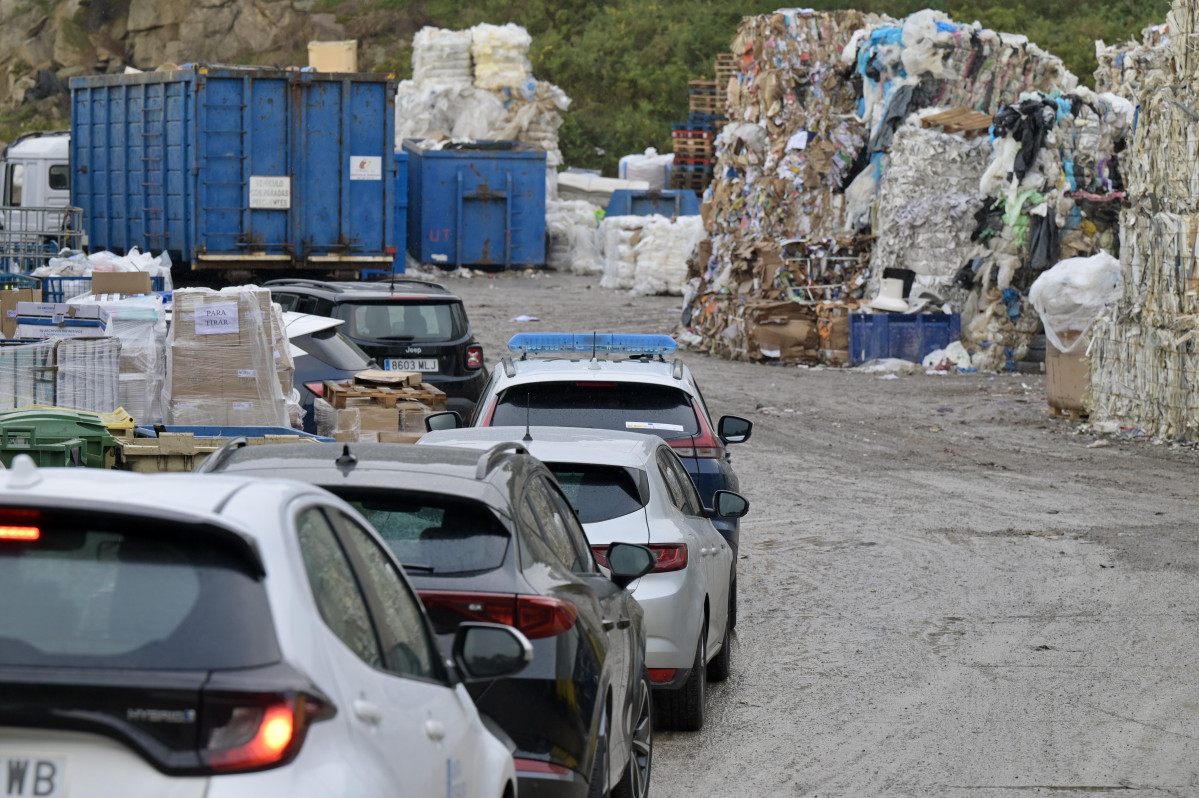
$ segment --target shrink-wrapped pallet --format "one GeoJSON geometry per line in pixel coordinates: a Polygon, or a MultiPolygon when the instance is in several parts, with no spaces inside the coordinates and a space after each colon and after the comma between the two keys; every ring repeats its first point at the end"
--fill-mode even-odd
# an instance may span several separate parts
{"type": "Polygon", "coordinates": [[[120,339],[115,337],[65,339],[58,341],[55,352],[56,368],[55,405],[60,407],[104,413],[110,413],[120,407],[120,367],[122,348],[120,339]]]}
{"type": "Polygon", "coordinates": [[[55,362],[55,340],[45,340],[31,343],[15,343],[0,345],[0,410],[9,410],[35,405],[54,405],[56,381],[55,362]]]}
{"type": "Polygon", "coordinates": [[[72,300],[71,304],[98,304],[108,313],[110,320],[110,334],[121,340],[119,404],[140,424],[161,423],[164,418],[162,399],[166,370],[166,346],[167,324],[162,296],[152,295],[108,299],[89,294],[72,300]]]}
{"type": "Polygon", "coordinates": [[[288,426],[288,416],[275,364],[272,332],[270,291],[254,286],[239,286],[217,291],[201,288],[179,290],[174,293],[174,313],[168,341],[166,408],[167,422],[173,424],[230,426],[288,426]]]}

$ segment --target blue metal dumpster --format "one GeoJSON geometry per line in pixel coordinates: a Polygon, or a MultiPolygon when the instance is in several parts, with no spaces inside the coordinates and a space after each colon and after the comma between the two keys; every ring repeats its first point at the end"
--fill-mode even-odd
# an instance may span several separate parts
{"type": "Polygon", "coordinates": [[[173,260],[199,268],[390,268],[398,251],[395,232],[394,80],[383,75],[300,72],[271,68],[196,67],[177,71],[80,77],[71,79],[71,202],[83,210],[83,223],[92,249],[168,251],[173,260]]]}
{"type": "Polygon", "coordinates": [[[625,189],[614,190],[605,211],[607,216],[630,215],[644,216],[653,215],[660,215],[670,218],[691,215],[700,215],[699,201],[694,191],[684,190],[642,191],[625,189]]]}
{"type": "Polygon", "coordinates": [[[544,150],[514,141],[484,141],[448,145],[441,150],[427,149],[411,139],[402,145],[409,156],[408,251],[421,262],[447,267],[460,266],[521,268],[544,265],[546,256],[545,184],[546,180],[546,158],[544,150]]]}

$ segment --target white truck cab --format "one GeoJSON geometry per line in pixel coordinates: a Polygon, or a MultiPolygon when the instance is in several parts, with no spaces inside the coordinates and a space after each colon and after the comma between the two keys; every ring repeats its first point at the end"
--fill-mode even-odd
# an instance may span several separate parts
{"type": "Polygon", "coordinates": [[[22,134],[5,149],[2,157],[3,171],[3,185],[2,204],[5,210],[4,227],[10,230],[37,229],[32,212],[26,214],[15,209],[50,208],[67,207],[70,203],[69,133],[65,131],[47,131],[22,134]]]}

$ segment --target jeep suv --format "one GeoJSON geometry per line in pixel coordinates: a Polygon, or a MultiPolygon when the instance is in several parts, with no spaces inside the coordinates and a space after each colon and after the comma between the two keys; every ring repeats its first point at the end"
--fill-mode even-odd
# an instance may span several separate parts
{"type": "Polygon", "coordinates": [[[421,371],[424,380],[447,393],[447,408],[468,414],[472,411],[488,378],[481,347],[473,335],[462,301],[440,284],[412,278],[398,278],[377,282],[340,282],[299,279],[279,279],[264,283],[284,310],[326,316],[344,321],[341,331],[386,370],[421,371]]]}

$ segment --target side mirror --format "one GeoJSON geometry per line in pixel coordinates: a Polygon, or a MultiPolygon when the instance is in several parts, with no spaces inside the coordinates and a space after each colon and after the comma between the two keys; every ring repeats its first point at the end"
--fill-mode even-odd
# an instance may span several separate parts
{"type": "Polygon", "coordinates": [[[713,515],[724,518],[740,518],[746,515],[750,506],[748,500],[735,492],[724,490],[717,490],[714,495],[714,504],[713,515]]]}
{"type": "Polygon", "coordinates": [[[424,420],[426,431],[430,432],[440,430],[445,430],[458,429],[463,427],[462,419],[457,411],[444,411],[437,413],[427,415],[424,420]]]}
{"type": "Polygon", "coordinates": [[[722,416],[718,422],[718,436],[724,444],[744,443],[750,439],[753,427],[753,422],[747,419],[735,416],[722,416]]]}
{"type": "Polygon", "coordinates": [[[656,555],[645,546],[618,542],[610,544],[607,555],[612,582],[623,589],[637,579],[653,570],[657,563],[656,555]]]}
{"type": "Polygon", "coordinates": [[[473,622],[459,624],[455,634],[452,651],[452,659],[466,681],[486,681],[509,677],[519,673],[532,661],[533,647],[524,634],[512,627],[501,624],[473,622]]]}

